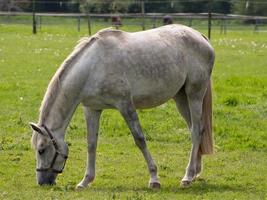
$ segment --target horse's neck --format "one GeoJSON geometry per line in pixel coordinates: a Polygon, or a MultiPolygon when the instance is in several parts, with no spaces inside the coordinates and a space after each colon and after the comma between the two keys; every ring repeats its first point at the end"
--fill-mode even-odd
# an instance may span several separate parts
{"type": "Polygon", "coordinates": [[[50,106],[47,106],[48,111],[46,115],[42,116],[42,118],[40,118],[40,123],[41,123],[47,126],[52,132],[59,133],[57,137],[64,137],[65,133],[65,131],[71,119],[76,108],[80,102],[79,93],[80,90],[81,92],[81,88],[77,87],[73,87],[74,83],[72,82],[76,80],[70,79],[65,77],[64,81],[60,83],[60,87],[56,93],[56,97],[51,96],[47,98],[52,98],[52,102],[50,106]],[[64,82],[65,81],[69,84],[65,84],[64,82]]]}
{"type": "Polygon", "coordinates": [[[84,51],[89,48],[90,44],[95,41],[91,39],[89,41],[79,44],[75,49],[64,62],[57,72],[54,76],[51,82],[44,101],[42,108],[45,108],[43,113],[43,115],[41,110],[40,122],[44,124],[53,131],[58,131],[64,134],[66,129],[77,106],[80,102],[83,89],[85,83],[88,77],[88,71],[86,66],[90,65],[85,62],[91,61],[87,55],[85,60],[82,56],[84,51]],[[47,111],[45,109],[49,109],[47,111]]]}
{"type": "Polygon", "coordinates": [[[60,97],[59,95],[55,101],[55,103],[51,106],[50,110],[51,109],[48,115],[44,121],[43,124],[47,126],[52,132],[59,133],[61,138],[61,136],[64,137],[65,133],[65,131],[69,123],[78,104],[78,102],[72,99],[68,99],[64,97],[60,97]]]}
{"type": "Polygon", "coordinates": [[[59,129],[63,131],[65,131],[68,125],[75,110],[78,103],[76,102],[68,103],[70,102],[63,102],[61,106],[57,106],[53,107],[53,109],[51,113],[51,119],[52,119],[50,123],[51,123],[51,129],[59,129]]]}

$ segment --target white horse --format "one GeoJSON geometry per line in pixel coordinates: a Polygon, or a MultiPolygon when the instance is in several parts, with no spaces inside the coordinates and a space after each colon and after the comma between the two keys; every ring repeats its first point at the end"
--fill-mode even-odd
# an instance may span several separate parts
{"type": "Polygon", "coordinates": [[[211,154],[213,150],[213,144],[211,128],[211,94],[210,79],[214,61],[214,50],[204,36],[191,28],[180,25],[169,25],[154,29],[133,33],[110,29],[105,29],[90,37],[82,39],[56,72],[48,87],[40,109],[40,115],[38,124],[30,123],[34,133],[32,137],[32,143],[36,150],[37,168],[37,184],[54,184],[58,173],[62,173],[68,154],[68,149],[64,139],[66,129],[77,106],[82,103],[87,123],[88,158],[86,171],[83,179],[76,188],[84,188],[95,179],[95,162],[100,115],[103,109],[117,108],[125,120],[134,138],[136,144],[141,151],[146,161],[150,176],[149,186],[153,188],[159,188],[160,184],[157,174],[157,167],[148,149],[138,118],[136,109],[154,107],[164,103],[170,99],[174,99],[178,109],[187,123],[192,135],[192,148],[186,172],[181,182],[184,186],[188,185],[201,173],[201,158],[203,154],[211,154]]]}

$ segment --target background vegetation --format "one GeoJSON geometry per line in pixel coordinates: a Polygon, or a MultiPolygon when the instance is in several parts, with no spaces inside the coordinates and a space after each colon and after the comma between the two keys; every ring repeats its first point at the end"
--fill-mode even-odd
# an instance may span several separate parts
{"type": "MultiPolygon", "coordinates": [[[[156,12],[168,13],[177,12],[190,12],[195,13],[208,12],[210,5],[213,12],[221,13],[225,13],[227,14],[232,13],[250,15],[267,15],[267,2],[263,0],[194,0],[144,0],[145,12],[151,13],[156,12]]],[[[71,0],[60,0],[56,1],[42,0],[36,0],[35,7],[37,12],[84,12],[88,10],[92,13],[110,13],[114,12],[125,13],[127,12],[132,13],[141,13],[141,0],[71,0]]],[[[0,11],[32,11],[32,1],[28,0],[19,1],[13,0],[0,0],[0,11]]]]}
{"type": "MultiPolygon", "coordinates": [[[[64,173],[58,177],[56,186],[50,187],[40,187],[36,185],[34,152],[30,146],[31,131],[27,122],[38,120],[38,109],[48,83],[57,68],[70,52],[80,37],[86,35],[87,27],[81,27],[81,33],[69,27],[68,20],[60,23],[43,27],[36,35],[31,35],[31,25],[12,25],[0,24],[0,195],[0,199],[175,199],[266,199],[267,177],[267,138],[266,134],[267,126],[267,36],[265,32],[255,33],[245,27],[237,27],[235,31],[229,31],[227,35],[220,34],[218,30],[214,30],[211,42],[216,52],[216,61],[213,75],[214,119],[214,131],[216,147],[216,153],[212,156],[204,156],[204,171],[200,179],[193,183],[192,187],[185,189],[179,188],[179,181],[183,177],[189,154],[191,144],[189,133],[184,122],[176,110],[174,103],[171,101],[157,108],[148,110],[140,110],[139,115],[152,154],[159,168],[159,174],[162,185],[161,191],[154,191],[147,189],[148,179],[148,174],[144,160],[135,145],[127,127],[117,111],[109,110],[105,111],[101,119],[100,137],[97,158],[97,178],[90,188],[80,192],[74,190],[75,186],[83,176],[86,158],[86,139],[85,124],[80,106],[75,114],[68,129],[67,140],[70,146],[70,154],[64,173]]],[[[140,26],[124,26],[123,30],[134,31],[140,30],[140,26]]],[[[104,26],[95,24],[93,33],[104,26]]],[[[205,30],[199,30],[205,34],[205,30]]]]}

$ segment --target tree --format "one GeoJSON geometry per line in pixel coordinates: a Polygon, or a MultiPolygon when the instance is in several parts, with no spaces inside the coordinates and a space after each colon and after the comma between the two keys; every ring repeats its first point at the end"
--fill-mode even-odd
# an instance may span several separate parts
{"type": "Polygon", "coordinates": [[[21,2],[12,0],[0,0],[0,10],[3,11],[18,11],[22,12],[23,11],[27,11],[30,7],[30,0],[26,0],[21,2]]]}
{"type": "Polygon", "coordinates": [[[212,5],[212,12],[221,13],[227,14],[231,13],[232,7],[232,2],[230,1],[214,1],[212,5]]]}
{"type": "Polygon", "coordinates": [[[267,2],[265,1],[261,1],[245,0],[241,0],[239,1],[232,1],[233,5],[233,12],[237,14],[250,15],[267,16],[267,2]]]}
{"type": "Polygon", "coordinates": [[[159,0],[161,1],[155,0],[148,0],[146,1],[145,2],[145,12],[163,13],[167,13],[182,12],[183,10],[183,6],[180,2],[171,0],[159,0]]]}
{"type": "MultiPolygon", "coordinates": [[[[79,0],[78,1],[80,4],[80,10],[83,12],[87,12],[89,9],[89,12],[94,13],[117,13],[115,12],[124,13],[128,11],[128,9],[129,5],[131,1],[123,2],[125,1],[117,0],[83,0],[79,1],[79,0]]],[[[77,3],[77,0],[73,0],[76,1],[77,3]]]]}
{"type": "Polygon", "coordinates": [[[208,5],[209,1],[184,1],[180,3],[183,8],[183,12],[190,13],[196,13],[207,12],[208,10],[208,5]]]}

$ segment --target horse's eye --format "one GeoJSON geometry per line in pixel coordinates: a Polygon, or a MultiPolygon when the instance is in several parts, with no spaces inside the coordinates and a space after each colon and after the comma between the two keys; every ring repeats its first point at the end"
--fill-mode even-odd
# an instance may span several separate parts
{"type": "Polygon", "coordinates": [[[39,155],[42,155],[43,154],[45,150],[43,148],[42,150],[38,150],[39,155]]]}

